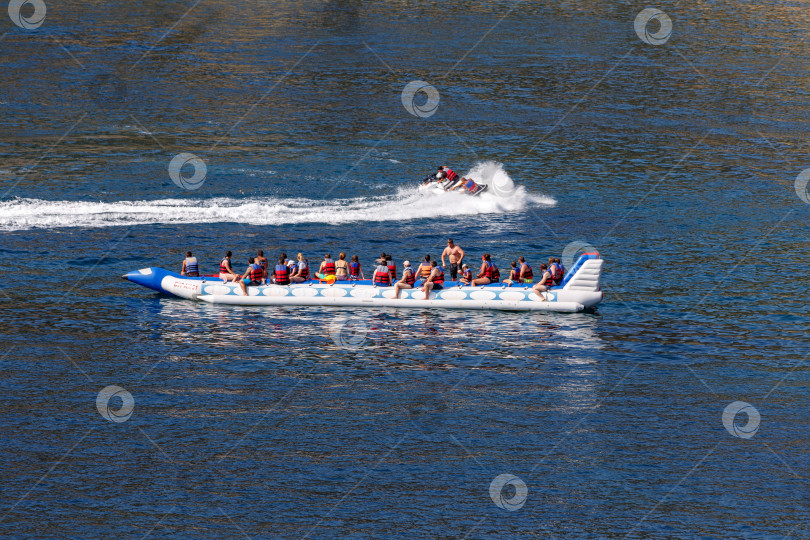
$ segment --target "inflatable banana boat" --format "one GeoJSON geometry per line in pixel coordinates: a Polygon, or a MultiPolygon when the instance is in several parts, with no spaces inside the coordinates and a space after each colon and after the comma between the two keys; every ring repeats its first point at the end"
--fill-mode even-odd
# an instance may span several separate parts
{"type": "Polygon", "coordinates": [[[339,281],[328,283],[315,280],[289,285],[248,286],[248,295],[244,297],[238,284],[222,282],[218,277],[188,277],[159,268],[147,268],[127,273],[123,278],[153,290],[178,297],[217,304],[261,306],[319,306],[429,308],[492,310],[578,312],[594,306],[603,299],[600,284],[603,261],[597,253],[588,253],[581,256],[566,275],[562,284],[538,295],[532,291],[531,285],[507,285],[500,283],[481,286],[467,286],[447,280],[441,290],[431,292],[428,300],[424,300],[424,292],[419,289],[421,282],[417,281],[414,289],[401,291],[400,299],[393,299],[394,287],[376,287],[369,281],[339,281]]]}

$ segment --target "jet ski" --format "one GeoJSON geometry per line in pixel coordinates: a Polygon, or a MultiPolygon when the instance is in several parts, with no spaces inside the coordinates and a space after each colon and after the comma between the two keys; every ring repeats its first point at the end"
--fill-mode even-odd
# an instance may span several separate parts
{"type": "MultiPolygon", "coordinates": [[[[467,180],[459,175],[455,180],[442,179],[436,177],[438,175],[427,175],[421,182],[418,188],[418,192],[437,194],[443,193],[458,187],[461,183],[467,180]]],[[[485,184],[476,184],[472,191],[465,188],[457,191],[473,196],[477,196],[487,190],[488,186],[485,184]]]]}

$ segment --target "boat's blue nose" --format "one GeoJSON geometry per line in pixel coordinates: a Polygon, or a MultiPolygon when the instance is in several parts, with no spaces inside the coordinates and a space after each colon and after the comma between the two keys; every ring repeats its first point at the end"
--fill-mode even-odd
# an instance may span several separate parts
{"type": "Polygon", "coordinates": [[[165,271],[158,268],[147,268],[129,272],[121,277],[122,278],[154,290],[162,292],[161,282],[166,273],[165,271]]]}

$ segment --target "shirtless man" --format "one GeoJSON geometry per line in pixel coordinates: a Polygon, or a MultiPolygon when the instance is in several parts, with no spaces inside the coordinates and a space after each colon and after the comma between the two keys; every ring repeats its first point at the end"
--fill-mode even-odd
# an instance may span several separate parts
{"type": "Polygon", "coordinates": [[[465,253],[461,247],[454,244],[453,239],[448,239],[447,246],[442,253],[441,258],[441,262],[442,266],[445,266],[445,256],[448,256],[450,264],[449,267],[451,280],[456,281],[458,276],[458,270],[462,263],[465,255],[465,253]]]}
{"type": "Polygon", "coordinates": [[[258,250],[257,255],[254,259],[257,264],[261,265],[264,271],[263,281],[266,281],[268,278],[268,267],[269,263],[268,259],[263,256],[263,250],[258,250]]]}

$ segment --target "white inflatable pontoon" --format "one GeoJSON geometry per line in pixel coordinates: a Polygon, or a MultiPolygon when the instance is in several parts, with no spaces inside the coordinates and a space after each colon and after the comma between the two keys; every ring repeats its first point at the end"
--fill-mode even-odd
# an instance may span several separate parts
{"type": "Polygon", "coordinates": [[[290,306],[388,307],[527,311],[578,312],[597,305],[603,298],[600,285],[603,261],[596,252],[582,255],[565,276],[563,283],[538,297],[527,284],[509,286],[499,283],[482,286],[466,286],[448,280],[440,291],[431,291],[429,299],[424,301],[424,293],[419,287],[422,280],[417,280],[415,289],[401,291],[399,299],[393,299],[394,287],[376,287],[369,281],[337,281],[332,284],[313,280],[298,284],[248,286],[248,296],[243,296],[238,284],[224,283],[217,277],[188,277],[159,268],[147,268],[127,273],[123,278],[156,291],[184,298],[218,304],[266,306],[290,306]]]}

